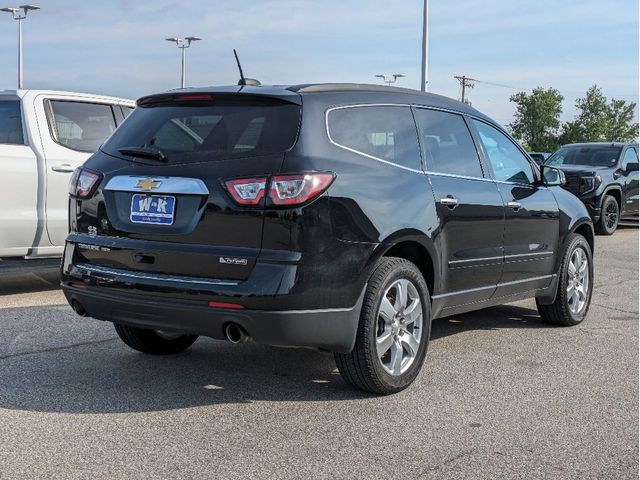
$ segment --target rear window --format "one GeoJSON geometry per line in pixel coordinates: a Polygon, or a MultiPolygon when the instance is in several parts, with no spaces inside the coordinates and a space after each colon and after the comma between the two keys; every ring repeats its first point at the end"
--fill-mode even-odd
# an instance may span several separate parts
{"type": "Polygon", "coordinates": [[[114,116],[110,105],[71,101],[51,100],[50,103],[52,114],[50,121],[54,138],[57,142],[71,149],[86,152],[95,152],[106,139],[116,128],[114,116]]]}
{"type": "Polygon", "coordinates": [[[4,101],[0,100],[0,144],[7,144],[24,145],[24,140],[22,123],[21,106],[19,100],[8,100],[4,101]]]}
{"type": "Polygon", "coordinates": [[[188,101],[141,106],[132,111],[124,127],[116,132],[103,147],[104,151],[112,155],[128,158],[117,150],[127,147],[138,147],[160,149],[171,163],[184,163],[243,157],[267,155],[286,151],[294,145],[297,136],[300,117],[300,106],[275,99],[265,98],[229,99],[221,98],[210,101],[188,101]]]}

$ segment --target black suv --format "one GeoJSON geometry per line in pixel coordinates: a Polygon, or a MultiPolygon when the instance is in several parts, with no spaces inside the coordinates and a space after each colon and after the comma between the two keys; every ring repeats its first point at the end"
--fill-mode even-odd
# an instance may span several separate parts
{"type": "Polygon", "coordinates": [[[620,220],[624,220],[638,223],[638,199],[639,195],[638,174],[638,143],[581,143],[565,145],[546,160],[545,164],[562,169],[566,178],[565,188],[580,198],[585,204],[594,222],[596,233],[610,236],[616,229],[620,220]]]}
{"type": "Polygon", "coordinates": [[[588,312],[593,282],[593,226],[586,209],[576,197],[561,188],[562,172],[550,167],[539,168],[499,125],[473,108],[443,97],[404,89],[346,84],[284,86],[223,87],[182,90],[140,98],[134,112],[75,176],[71,186],[69,235],[62,265],[62,288],[75,312],[111,322],[128,346],[145,353],[168,354],[186,349],[201,335],[238,342],[250,337],[266,344],[316,347],[332,351],[343,377],[359,389],[385,394],[402,390],[418,375],[426,353],[432,319],[535,296],[543,318],[561,325],[578,325],[588,312]]]}

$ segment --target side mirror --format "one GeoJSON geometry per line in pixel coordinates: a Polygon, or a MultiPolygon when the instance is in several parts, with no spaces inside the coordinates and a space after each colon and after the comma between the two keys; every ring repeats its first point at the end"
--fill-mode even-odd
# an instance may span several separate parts
{"type": "Polygon", "coordinates": [[[566,179],[563,171],[559,169],[543,164],[541,167],[542,184],[546,186],[561,186],[566,183],[566,179]]]}
{"type": "Polygon", "coordinates": [[[639,163],[637,162],[631,162],[633,163],[628,163],[626,167],[626,172],[635,172],[639,170],[639,163]]]}

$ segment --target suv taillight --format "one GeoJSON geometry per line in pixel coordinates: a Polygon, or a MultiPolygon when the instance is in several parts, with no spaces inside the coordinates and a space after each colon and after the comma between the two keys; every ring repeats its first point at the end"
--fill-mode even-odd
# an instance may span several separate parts
{"type": "Polygon", "coordinates": [[[94,192],[100,180],[100,175],[88,171],[80,167],[75,170],[70,180],[69,190],[70,194],[82,199],[90,197],[94,192]]]}
{"type": "Polygon", "coordinates": [[[260,204],[264,198],[267,183],[269,187],[268,197],[272,206],[296,206],[309,202],[323,193],[331,184],[336,176],[331,173],[308,173],[304,174],[274,176],[269,179],[265,177],[227,180],[225,184],[226,189],[237,204],[248,206],[254,206],[260,204]]]}

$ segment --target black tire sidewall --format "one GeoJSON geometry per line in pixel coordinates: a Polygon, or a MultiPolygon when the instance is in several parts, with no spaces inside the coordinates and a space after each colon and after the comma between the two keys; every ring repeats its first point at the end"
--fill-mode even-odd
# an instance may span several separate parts
{"type": "Polygon", "coordinates": [[[607,235],[611,235],[616,231],[618,224],[620,216],[620,207],[617,201],[613,196],[607,195],[603,202],[601,211],[600,228],[599,230],[603,233],[607,235]],[[609,204],[615,204],[617,211],[617,216],[616,221],[613,227],[610,229],[607,225],[606,214],[607,208],[609,204]]]}
{"type": "Polygon", "coordinates": [[[405,261],[397,267],[388,272],[383,281],[381,287],[370,293],[375,296],[375,309],[367,314],[367,319],[360,319],[369,322],[368,350],[374,357],[372,363],[374,373],[380,383],[390,390],[397,391],[404,389],[415,380],[421,369],[427,352],[431,327],[431,306],[428,288],[422,274],[412,263],[405,261]],[[419,294],[423,312],[423,321],[419,351],[413,363],[406,372],[398,376],[394,376],[385,371],[377,355],[376,341],[377,325],[377,313],[386,289],[400,278],[406,278],[412,282],[419,294]]]}

